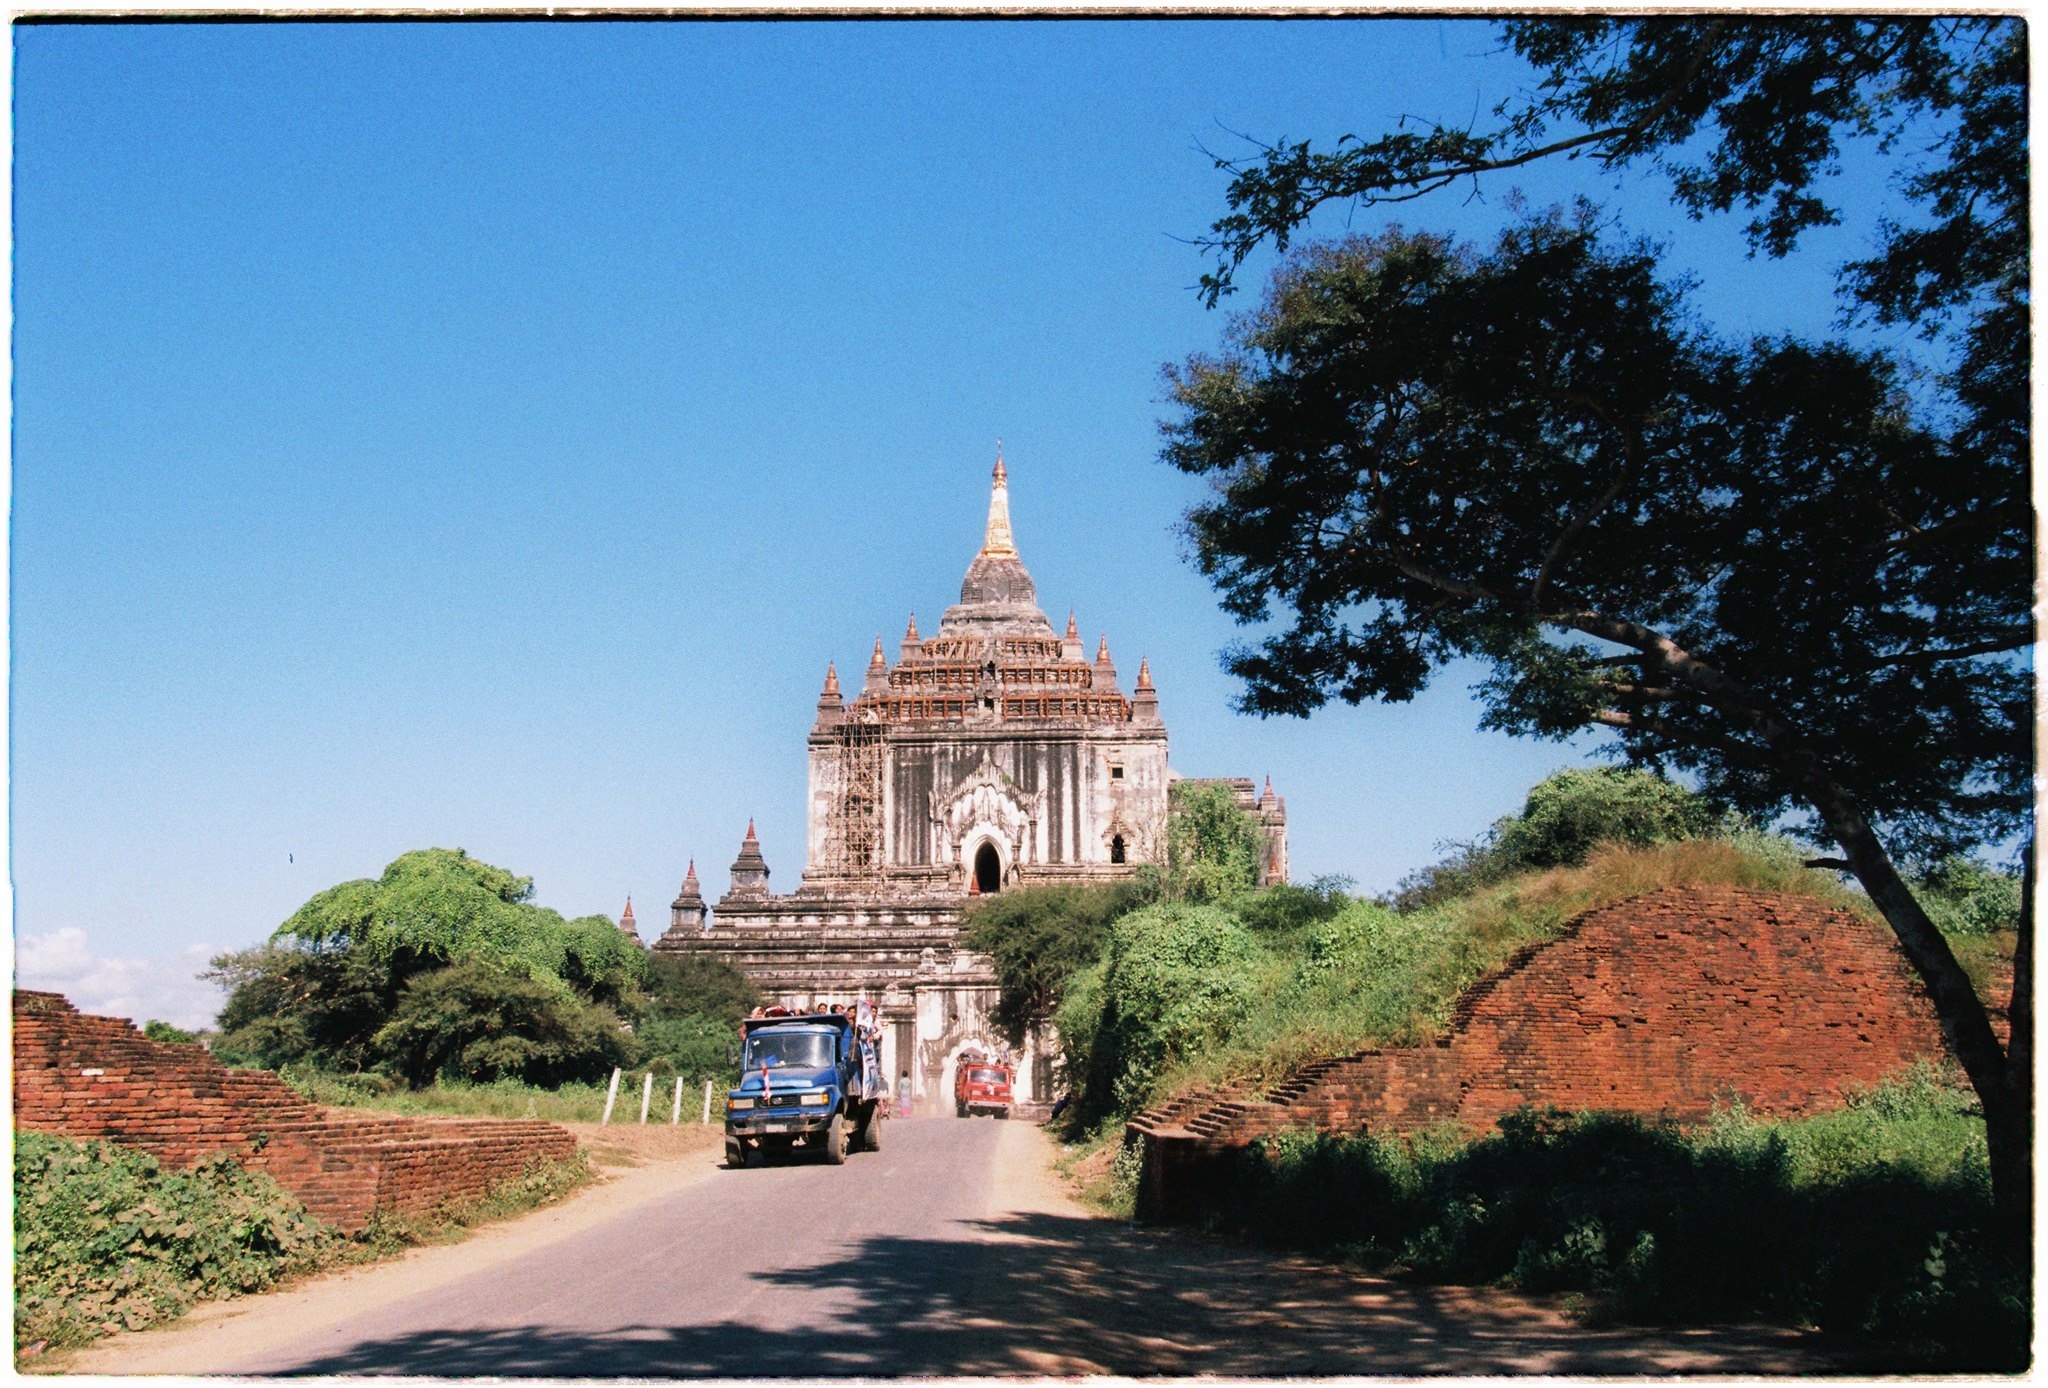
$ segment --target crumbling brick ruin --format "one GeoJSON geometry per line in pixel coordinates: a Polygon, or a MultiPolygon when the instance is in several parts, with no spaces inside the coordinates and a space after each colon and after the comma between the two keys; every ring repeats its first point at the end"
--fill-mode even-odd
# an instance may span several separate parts
{"type": "Polygon", "coordinates": [[[1285,1129],[1401,1133],[1444,1122],[1478,1134],[1520,1106],[1615,1111],[1696,1122],[1732,1099],[1765,1115],[1795,1115],[1841,1105],[1850,1091],[1947,1053],[1932,1005],[1888,929],[1861,916],[1801,898],[1737,889],[1667,888],[1580,915],[1553,941],[1525,948],[1459,998],[1447,1034],[1428,1047],[1366,1051],[1312,1062],[1263,1094],[1194,1089],[1132,1121],[1127,1139],[1144,1145],[1140,1210],[1165,1219],[1197,1210],[1226,1162],[1256,1138],[1285,1129]]]}
{"type": "Polygon", "coordinates": [[[13,1096],[16,1127],[79,1139],[107,1139],[143,1148],[175,1168],[224,1152],[249,1170],[267,1173],[299,1199],[313,1216],[348,1232],[360,1230],[376,1212],[419,1214],[449,1201],[474,1197],[523,1173],[532,1163],[573,1156],[576,1139],[557,1125],[531,1120],[419,1119],[320,1107],[306,1101],[270,1071],[229,1069],[200,1046],[151,1041],[125,1020],[81,1014],[59,994],[16,990],[13,1005],[13,1096]]]}

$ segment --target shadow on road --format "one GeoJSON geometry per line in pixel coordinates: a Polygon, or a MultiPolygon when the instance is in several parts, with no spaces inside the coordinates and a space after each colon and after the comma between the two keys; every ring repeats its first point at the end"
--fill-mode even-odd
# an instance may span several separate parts
{"type": "MultiPolygon", "coordinates": [[[[1580,1329],[1550,1305],[1494,1292],[1404,1284],[1208,1243],[1187,1235],[1052,1215],[1029,1213],[979,1226],[992,1243],[886,1237],[867,1240],[847,1257],[812,1267],[760,1273],[762,1315],[703,1326],[626,1324],[598,1333],[562,1333],[539,1327],[406,1334],[289,1366],[294,1373],[586,1377],[777,1377],[1066,1374],[1173,1375],[1807,1374],[1842,1370],[1801,1333],[1764,1327],[1646,1332],[1580,1329]],[[804,1307],[817,1312],[784,1320],[766,1309],[804,1307]]],[[[674,1295],[677,1323],[689,1318],[690,1258],[678,1257],[674,1295]]]]}

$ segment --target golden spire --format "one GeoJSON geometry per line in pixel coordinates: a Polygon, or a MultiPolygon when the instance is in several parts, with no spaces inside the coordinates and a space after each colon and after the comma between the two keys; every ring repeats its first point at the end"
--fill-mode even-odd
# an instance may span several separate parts
{"type": "Polygon", "coordinates": [[[1010,524],[1007,490],[1006,472],[999,440],[998,453],[993,472],[992,494],[984,543],[980,553],[986,556],[1015,558],[1018,554],[1010,524]]]}

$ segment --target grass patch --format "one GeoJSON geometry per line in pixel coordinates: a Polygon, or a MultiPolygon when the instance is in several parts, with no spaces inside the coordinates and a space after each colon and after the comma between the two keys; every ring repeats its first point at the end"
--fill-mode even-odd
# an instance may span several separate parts
{"type": "MultiPolygon", "coordinates": [[[[278,1070],[281,1078],[309,1101],[328,1106],[363,1108],[406,1115],[542,1119],[551,1122],[596,1122],[602,1117],[608,1084],[568,1084],[548,1089],[509,1079],[480,1083],[443,1079],[419,1089],[407,1088],[402,1082],[374,1073],[343,1074],[289,1065],[278,1070]]],[[[623,1077],[615,1119],[628,1108],[637,1119],[638,1076],[623,1077]],[[629,1095],[627,1079],[635,1081],[629,1095]]]]}
{"type": "Polygon", "coordinates": [[[1125,1144],[1121,1125],[1105,1124],[1090,1136],[1070,1142],[1055,1161],[1055,1168],[1069,1183],[1079,1200],[1090,1208],[1125,1221],[1134,1218],[1139,1174],[1140,1148],[1125,1144]]]}
{"type": "Polygon", "coordinates": [[[174,1320],[199,1302],[257,1293],[324,1268],[376,1259],[424,1242],[448,1241],[470,1227],[557,1201],[592,1178],[581,1151],[567,1161],[540,1163],[475,1200],[449,1204],[423,1217],[382,1216],[352,1238],[315,1219],[277,1182],[222,1155],[180,1171],[135,1148],[24,1131],[15,1133],[15,1365],[59,1370],[44,1353],[78,1346],[114,1332],[144,1329],[174,1320]]]}

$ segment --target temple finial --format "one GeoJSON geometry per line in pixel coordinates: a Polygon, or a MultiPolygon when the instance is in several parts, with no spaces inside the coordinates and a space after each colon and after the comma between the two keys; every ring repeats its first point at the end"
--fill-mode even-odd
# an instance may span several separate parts
{"type": "Polygon", "coordinates": [[[1076,643],[1080,640],[1075,612],[1071,607],[1065,634],[1065,640],[1076,643]]]}
{"type": "Polygon", "coordinates": [[[921,639],[917,626],[914,612],[911,612],[908,625],[904,640],[912,643],[921,639]]]}
{"type": "Polygon", "coordinates": [[[828,661],[828,670],[821,697],[828,697],[839,696],[841,692],[836,673],[836,665],[828,661]]]}
{"type": "Polygon", "coordinates": [[[1135,687],[1140,690],[1149,690],[1153,688],[1149,670],[1149,662],[1147,658],[1141,657],[1141,663],[1135,687]]]}
{"type": "Polygon", "coordinates": [[[1002,557],[1016,557],[1018,553],[1010,523],[1007,490],[1006,471],[998,440],[998,452],[992,479],[992,492],[984,543],[980,552],[984,555],[1002,557]]]}
{"type": "Polygon", "coordinates": [[[877,634],[870,662],[870,669],[885,667],[886,661],[883,650],[882,638],[877,634]]]}
{"type": "Polygon", "coordinates": [[[1095,658],[1097,665],[1107,665],[1112,663],[1106,633],[1100,635],[1098,650],[1095,658]]]}

